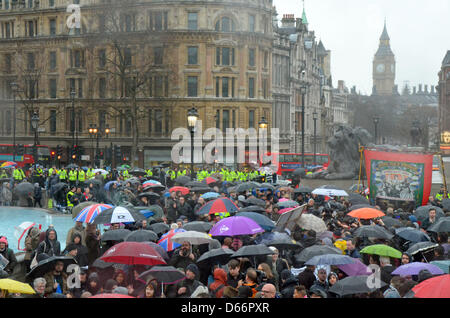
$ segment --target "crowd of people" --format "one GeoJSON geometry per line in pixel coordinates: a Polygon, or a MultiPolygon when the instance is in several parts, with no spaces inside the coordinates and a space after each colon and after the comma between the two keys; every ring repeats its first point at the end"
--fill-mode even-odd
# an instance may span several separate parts
{"type": "MultiPolygon", "coordinates": [[[[239,186],[258,176],[258,171],[234,176],[211,171],[197,174],[203,177],[188,183],[178,183],[179,177],[188,175],[184,170],[152,171],[139,172],[134,175],[128,170],[95,173],[89,166],[84,178],[79,179],[81,168],[75,168],[65,173],[54,168],[50,169],[47,177],[40,183],[52,199],[71,209],[84,201],[91,201],[129,207],[159,207],[162,213],[155,212],[151,217],[130,224],[114,223],[102,234],[96,224],[77,222],[65,238],[58,238],[57,229],[51,226],[43,232],[35,227],[29,229],[25,240],[26,250],[24,265],[26,273],[31,273],[47,259],[56,256],[65,256],[73,259],[80,267],[79,277],[80,285],[71,289],[67,281],[66,264],[61,260],[52,263],[53,268],[39,277],[26,276],[26,281],[32,285],[36,293],[33,297],[54,297],[85,298],[103,294],[119,294],[144,298],[309,298],[330,298],[343,297],[332,291],[332,286],[351,275],[337,266],[305,265],[305,261],[299,257],[300,252],[312,246],[328,246],[339,250],[341,254],[357,259],[366,265],[375,264],[381,268],[381,279],[386,285],[373,291],[353,294],[345,297],[367,298],[372,297],[398,298],[410,296],[412,288],[421,282],[434,276],[429,270],[422,270],[417,275],[401,276],[391,274],[397,267],[410,263],[448,260],[449,241],[447,232],[428,231],[437,221],[436,209],[441,205],[440,197],[430,199],[427,219],[419,220],[413,212],[405,212],[392,206],[372,208],[383,210],[387,218],[396,220],[395,224],[387,224],[384,218],[360,219],[347,215],[354,205],[347,196],[331,197],[296,191],[298,187],[255,183],[241,191],[239,186]],[[155,230],[154,224],[166,224],[165,230],[157,233],[156,243],[169,231],[183,228],[187,224],[200,221],[213,225],[234,214],[228,212],[201,214],[202,209],[211,200],[227,197],[241,210],[254,211],[276,223],[280,218],[283,207],[280,203],[286,200],[296,201],[298,206],[304,205],[303,213],[314,215],[326,224],[326,231],[319,233],[310,228],[304,228],[297,224],[293,228],[277,232],[273,229],[264,233],[235,236],[212,236],[211,243],[198,245],[185,241],[177,249],[166,250],[166,262],[183,273],[184,279],[172,284],[163,284],[155,278],[149,281],[142,278],[141,274],[152,267],[145,265],[101,264],[98,259],[110,248],[121,241],[105,241],[101,238],[109,231],[121,229],[136,230],[155,230]],[[267,244],[272,254],[255,257],[230,258],[225,262],[211,263],[197,262],[201,256],[216,249],[224,249],[235,252],[246,246],[260,244],[270,234],[279,234],[296,243],[298,249],[267,244]],[[435,245],[422,253],[411,254],[406,251],[417,241],[409,241],[397,236],[396,228],[408,227],[425,233],[435,245]],[[362,237],[356,234],[357,229],[367,225],[379,226],[393,234],[393,239],[362,237]],[[359,252],[366,247],[375,244],[384,244],[402,252],[401,258],[359,252]],[[156,179],[160,187],[152,188],[152,196],[141,195],[149,192],[143,182],[156,179]],[[61,199],[55,187],[66,180],[68,185],[61,199]],[[185,186],[189,191],[170,190],[174,186],[185,186]],[[78,171],[77,180],[70,179],[71,171],[78,171]],[[202,197],[206,191],[217,194],[211,198],[202,197]],[[65,239],[65,249],[61,248],[60,239],[65,239]]],[[[0,253],[9,263],[1,272],[4,278],[13,275],[17,262],[13,252],[8,246],[8,238],[0,237],[0,253]]],[[[450,213],[444,209],[445,217],[450,213]]]]}

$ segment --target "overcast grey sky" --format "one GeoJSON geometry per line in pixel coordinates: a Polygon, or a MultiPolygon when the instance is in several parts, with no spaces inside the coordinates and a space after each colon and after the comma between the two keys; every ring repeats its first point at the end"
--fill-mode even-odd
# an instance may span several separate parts
{"type": "MultiPolygon", "coordinates": [[[[391,47],[396,59],[396,82],[400,92],[407,80],[411,87],[419,84],[434,85],[439,84],[437,74],[447,50],[450,50],[450,0],[305,0],[305,9],[309,25],[309,30],[315,31],[316,39],[321,39],[326,49],[331,51],[331,70],[333,78],[333,85],[337,86],[337,80],[344,80],[348,88],[356,85],[358,91],[365,94],[371,94],[372,88],[372,61],[379,44],[379,39],[382,32],[385,18],[387,22],[387,28],[391,43],[391,47]]],[[[289,13],[301,18],[303,7],[302,0],[272,0],[277,10],[279,22],[284,14],[289,13]]]]}

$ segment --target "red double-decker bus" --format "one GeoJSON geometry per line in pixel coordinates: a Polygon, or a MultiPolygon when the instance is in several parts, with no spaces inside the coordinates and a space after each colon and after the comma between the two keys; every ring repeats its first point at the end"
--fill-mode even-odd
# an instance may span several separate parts
{"type": "MultiPolygon", "coordinates": [[[[24,145],[24,155],[18,155],[18,145],[16,145],[16,154],[14,158],[14,151],[13,144],[0,144],[0,164],[7,161],[11,161],[16,162],[19,167],[26,168],[32,166],[35,162],[33,155],[33,145],[24,145]]],[[[38,163],[44,166],[50,165],[51,156],[49,146],[43,145],[36,145],[37,153],[38,163]]]]}
{"type": "Polygon", "coordinates": [[[271,158],[271,163],[277,167],[277,175],[284,176],[287,178],[290,178],[291,173],[298,168],[304,167],[306,171],[315,171],[319,169],[327,169],[330,163],[330,159],[328,154],[324,154],[318,153],[315,154],[315,162],[313,153],[304,153],[304,158],[305,162],[303,166],[302,159],[302,153],[267,153],[264,162],[268,163],[268,158],[272,157],[271,158]]]}

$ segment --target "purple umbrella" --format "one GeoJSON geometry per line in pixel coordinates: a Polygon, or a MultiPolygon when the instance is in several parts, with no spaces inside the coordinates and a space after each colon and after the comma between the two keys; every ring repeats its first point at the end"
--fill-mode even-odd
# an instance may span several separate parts
{"type": "Polygon", "coordinates": [[[372,271],[364,264],[358,259],[354,257],[355,262],[352,264],[338,265],[338,268],[343,271],[343,272],[349,276],[372,275],[372,271]]]}
{"type": "Polygon", "coordinates": [[[240,216],[235,216],[233,217],[229,217],[221,220],[213,226],[209,233],[213,236],[229,236],[248,235],[252,235],[258,233],[265,232],[256,222],[249,218],[240,216]]]}
{"type": "Polygon", "coordinates": [[[419,262],[413,262],[401,266],[392,272],[392,276],[393,275],[407,276],[418,275],[420,271],[425,269],[429,271],[432,275],[441,275],[445,273],[437,266],[432,264],[419,262]]]}

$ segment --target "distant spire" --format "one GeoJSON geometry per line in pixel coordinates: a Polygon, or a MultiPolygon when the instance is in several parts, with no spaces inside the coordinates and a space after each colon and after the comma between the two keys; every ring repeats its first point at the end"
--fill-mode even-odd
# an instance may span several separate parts
{"type": "Polygon", "coordinates": [[[305,11],[305,1],[303,0],[303,7],[302,20],[302,24],[308,25],[308,23],[305,11]]]}
{"type": "Polygon", "coordinates": [[[386,17],[384,23],[384,28],[382,34],[380,38],[381,41],[386,40],[390,41],[388,40],[390,40],[389,36],[387,32],[386,21],[386,17]]]}

